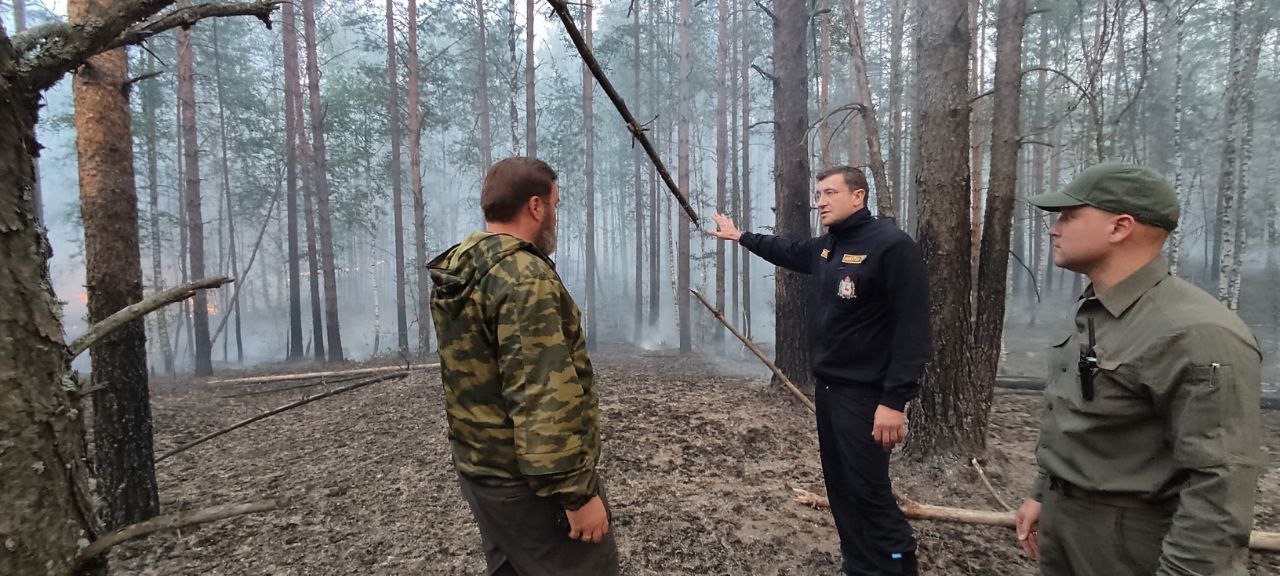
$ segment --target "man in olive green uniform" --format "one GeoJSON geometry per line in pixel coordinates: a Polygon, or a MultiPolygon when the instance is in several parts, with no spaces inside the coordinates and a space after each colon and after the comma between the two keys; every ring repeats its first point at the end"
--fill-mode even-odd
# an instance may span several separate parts
{"type": "Polygon", "coordinates": [[[453,461],[459,474],[462,492],[478,523],[490,575],[547,576],[611,576],[618,572],[618,558],[596,469],[600,451],[596,389],[580,323],[579,312],[547,256],[555,250],[558,194],[555,172],[543,162],[528,158],[509,158],[496,163],[486,175],[480,196],[488,231],[473,233],[428,264],[433,284],[431,308],[438,339],[453,461]]]}
{"type": "Polygon", "coordinates": [[[1146,168],[1123,164],[1103,164],[1087,169],[1061,192],[1032,197],[1030,203],[1060,215],[1050,231],[1056,265],[1087,275],[1091,283],[1079,300],[1072,323],[1054,334],[1045,399],[1046,405],[1036,454],[1039,472],[1033,494],[1017,513],[1017,534],[1022,546],[1047,575],[1245,575],[1256,485],[1260,464],[1260,353],[1253,335],[1238,317],[1206,293],[1172,274],[1161,251],[1166,235],[1178,225],[1179,209],[1175,192],[1163,178],[1146,168]]]}

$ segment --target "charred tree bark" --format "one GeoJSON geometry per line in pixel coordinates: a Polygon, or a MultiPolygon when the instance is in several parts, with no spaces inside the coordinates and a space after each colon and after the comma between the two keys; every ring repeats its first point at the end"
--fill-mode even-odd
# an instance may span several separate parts
{"type": "Polygon", "coordinates": [[[919,136],[916,140],[918,161],[913,167],[917,189],[924,191],[919,198],[919,243],[929,272],[934,358],[926,367],[917,409],[912,410],[912,428],[905,450],[917,457],[965,456],[978,453],[984,447],[987,412],[981,410],[984,387],[974,382],[970,354],[972,294],[969,163],[969,59],[968,0],[946,0],[916,4],[916,15],[919,27],[916,42],[917,82],[916,95],[919,136]]]}
{"type": "Polygon", "coordinates": [[[307,74],[312,133],[314,190],[317,208],[317,226],[319,234],[325,297],[325,325],[328,342],[327,359],[331,362],[343,361],[343,351],[339,324],[335,258],[334,254],[330,204],[330,190],[327,174],[325,135],[325,113],[319,87],[318,39],[316,35],[314,0],[302,0],[307,58],[307,74]]]}
{"type": "MultiPolygon", "coordinates": [[[[127,97],[128,68],[126,50],[117,49],[94,56],[76,73],[73,84],[81,214],[84,227],[89,320],[93,324],[142,299],[142,276],[129,104],[127,97]]],[[[151,460],[153,447],[144,322],[140,317],[106,336],[91,348],[92,384],[103,389],[93,395],[94,470],[105,505],[103,519],[108,529],[150,518],[159,512],[157,484],[151,460]]],[[[105,6],[95,0],[74,0],[68,4],[68,18],[80,23],[105,6]]]]}
{"type": "MultiPolygon", "coordinates": [[[[204,243],[200,185],[199,148],[196,119],[195,78],[193,49],[189,29],[180,29],[178,33],[178,51],[179,67],[178,90],[182,106],[182,130],[185,183],[184,187],[189,239],[189,274],[194,278],[204,278],[204,243]]],[[[212,375],[211,350],[208,322],[208,306],[206,294],[201,290],[192,300],[196,375],[212,375]]],[[[189,0],[178,0],[178,8],[189,7],[189,0]]]]}
{"type": "MultiPolygon", "coordinates": [[[[777,0],[774,4],[773,31],[773,84],[776,234],[791,238],[809,238],[810,171],[806,132],[808,124],[808,69],[805,54],[805,41],[807,14],[806,3],[800,0],[777,0]]],[[[778,268],[776,278],[776,332],[777,364],[794,383],[807,393],[814,391],[814,382],[809,365],[809,345],[805,328],[808,316],[807,276],[778,268]]]]}
{"type": "Polygon", "coordinates": [[[416,0],[409,0],[408,7],[408,52],[409,79],[408,92],[411,186],[414,205],[415,231],[415,248],[417,289],[418,357],[423,358],[431,348],[431,321],[429,315],[429,278],[426,272],[426,220],[421,161],[421,119],[418,51],[417,46],[417,13],[416,0]]]}
{"type": "Polygon", "coordinates": [[[392,194],[394,232],[397,339],[398,350],[403,354],[409,350],[406,303],[406,281],[405,274],[401,150],[400,112],[398,85],[398,73],[394,19],[394,0],[386,0],[387,49],[387,109],[389,137],[391,141],[391,156],[389,165],[392,194]]]}

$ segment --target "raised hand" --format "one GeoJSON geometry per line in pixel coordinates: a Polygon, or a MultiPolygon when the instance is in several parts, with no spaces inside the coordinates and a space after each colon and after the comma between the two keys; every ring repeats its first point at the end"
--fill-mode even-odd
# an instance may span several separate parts
{"type": "Polygon", "coordinates": [[[723,240],[728,240],[736,242],[741,238],[742,233],[731,218],[721,213],[716,212],[712,216],[713,221],[717,224],[717,230],[706,230],[707,234],[713,237],[723,240]]]}

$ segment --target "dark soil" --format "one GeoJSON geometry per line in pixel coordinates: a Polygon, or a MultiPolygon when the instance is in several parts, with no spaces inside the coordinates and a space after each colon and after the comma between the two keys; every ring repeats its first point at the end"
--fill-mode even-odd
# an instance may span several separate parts
{"type": "MultiPolygon", "coordinates": [[[[270,498],[288,499],[282,509],[155,535],[116,549],[111,560],[112,574],[273,575],[384,574],[474,575],[484,573],[478,532],[460,495],[450,461],[438,373],[431,372],[325,399],[243,428],[165,461],[157,466],[164,513],[270,498]]],[[[605,444],[602,467],[614,509],[624,575],[829,575],[839,568],[838,544],[830,514],[795,503],[792,487],[824,493],[812,417],[802,406],[768,386],[767,373],[749,356],[727,360],[620,349],[596,356],[605,444]]],[[[324,390],[326,386],[270,392],[287,384],[234,385],[182,380],[153,382],[157,454],[249,416],[324,390]],[[251,391],[268,393],[226,397],[251,391]]],[[[1008,529],[915,521],[924,575],[1035,574],[1008,529]]],[[[1016,508],[1034,476],[1033,447],[1038,426],[1039,396],[997,392],[985,468],[1001,496],[1016,508]]],[[[971,469],[960,464],[943,471],[896,460],[894,474],[899,490],[921,502],[993,510],[999,506],[971,469]]],[[[1280,412],[1264,413],[1267,466],[1258,492],[1257,530],[1280,530],[1280,412]]],[[[1280,555],[1253,555],[1253,574],[1280,574],[1280,555]]]]}

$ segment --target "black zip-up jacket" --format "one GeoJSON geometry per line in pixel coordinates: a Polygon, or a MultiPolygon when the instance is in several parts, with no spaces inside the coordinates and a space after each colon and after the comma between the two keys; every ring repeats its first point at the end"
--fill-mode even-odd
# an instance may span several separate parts
{"type": "Polygon", "coordinates": [[[858,387],[879,392],[880,404],[899,411],[918,394],[920,377],[932,351],[927,277],[921,253],[913,240],[890,221],[877,219],[865,208],[829,228],[827,234],[814,238],[795,240],[769,235],[744,232],[738,243],[771,263],[810,276],[808,336],[813,374],[824,384],[858,387]]]}

